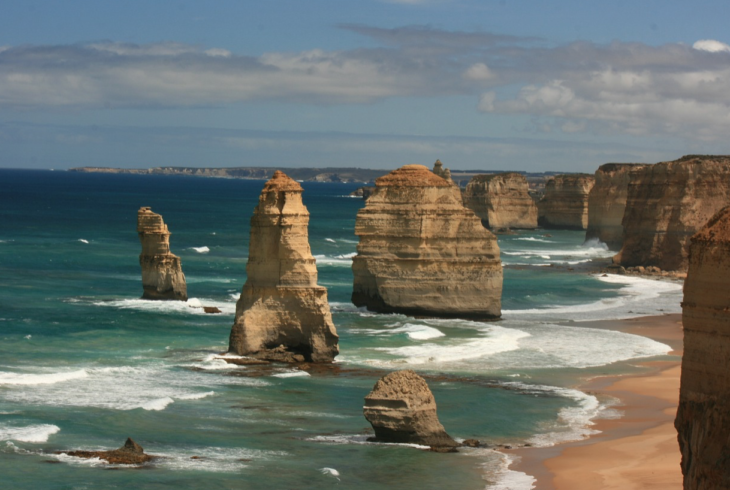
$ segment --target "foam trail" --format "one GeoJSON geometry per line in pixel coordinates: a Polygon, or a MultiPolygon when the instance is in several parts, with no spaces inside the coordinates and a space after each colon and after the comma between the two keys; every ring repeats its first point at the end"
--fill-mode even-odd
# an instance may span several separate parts
{"type": "Polygon", "coordinates": [[[0,385],[30,385],[53,384],[76,379],[85,378],[89,375],[84,369],[75,371],[58,373],[38,374],[23,374],[8,372],[0,372],[0,385]]]}
{"type": "Polygon", "coordinates": [[[191,249],[199,253],[204,254],[202,253],[207,253],[210,251],[209,247],[205,246],[200,246],[202,247],[191,247],[191,249]]]}

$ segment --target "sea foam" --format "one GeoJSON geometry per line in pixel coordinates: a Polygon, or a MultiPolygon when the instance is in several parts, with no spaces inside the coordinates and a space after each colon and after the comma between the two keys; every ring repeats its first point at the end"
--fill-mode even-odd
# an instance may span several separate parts
{"type": "Polygon", "coordinates": [[[48,424],[39,424],[22,427],[11,427],[0,425],[0,441],[7,441],[12,440],[31,443],[40,443],[47,442],[50,436],[59,432],[60,430],[59,426],[48,424]]]}

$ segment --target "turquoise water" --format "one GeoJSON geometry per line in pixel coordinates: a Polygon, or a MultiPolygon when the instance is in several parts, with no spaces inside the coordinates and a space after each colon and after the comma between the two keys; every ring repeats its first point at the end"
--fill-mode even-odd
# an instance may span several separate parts
{"type": "Polygon", "coordinates": [[[456,454],[435,454],[412,447],[366,443],[371,428],[362,415],[362,400],[380,376],[394,369],[412,368],[426,376],[436,398],[442,423],[455,438],[477,438],[490,443],[547,445],[586,436],[591,419],[607,414],[605,401],[569,388],[581,377],[624,369],[622,362],[665,355],[669,347],[641,337],[581,326],[583,320],[618,318],[679,311],[679,285],[616,276],[598,277],[578,270],[587,261],[611,255],[599,244],[583,244],[582,232],[536,231],[498,237],[505,266],[503,321],[489,323],[424,319],[368,313],[349,304],[352,282],[349,259],[355,253],[354,219],[364,201],[347,197],[357,184],[304,183],[304,201],[310,212],[310,245],[318,261],[319,283],[327,287],[342,351],[334,367],[303,372],[286,366],[238,368],[214,358],[226,349],[237,297],[245,280],[250,217],[263,184],[259,181],[0,170],[0,473],[7,488],[106,489],[132,485],[139,489],[176,488],[530,488],[530,476],[507,471],[505,456],[488,449],[468,449],[456,454]],[[188,283],[189,303],[142,301],[135,214],[141,205],[162,214],[172,233],[171,250],[181,257],[188,283]],[[142,471],[54,454],[67,449],[116,449],[129,435],[160,459],[142,471]],[[208,316],[190,305],[217,305],[224,314],[208,316]]]}

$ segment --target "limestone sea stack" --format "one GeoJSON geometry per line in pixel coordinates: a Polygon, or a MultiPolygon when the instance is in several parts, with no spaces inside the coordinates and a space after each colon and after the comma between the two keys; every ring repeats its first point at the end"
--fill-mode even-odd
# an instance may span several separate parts
{"type": "Polygon", "coordinates": [[[622,248],[613,261],[625,267],[634,266],[654,266],[667,271],[686,270],[690,238],[718,211],[730,202],[730,156],[696,156],[690,155],[675,161],[658,163],[631,171],[626,208],[623,220],[624,236],[622,248]]]}
{"type": "Polygon", "coordinates": [[[352,301],[357,306],[364,306],[373,311],[447,317],[497,318],[501,313],[502,269],[497,241],[494,235],[484,228],[473,212],[463,206],[459,189],[420,165],[406,165],[376,180],[376,190],[357,214],[355,233],[359,238],[356,255],[353,259],[354,283],[352,301]]]}
{"type": "Polygon", "coordinates": [[[141,207],[138,212],[138,222],[137,229],[142,247],[142,251],[139,258],[142,273],[143,299],[164,300],[177,300],[186,301],[188,297],[185,277],[182,271],[180,258],[170,252],[169,240],[170,234],[167,226],[163,221],[162,216],[151,211],[150,207],[141,207]]]}
{"type": "Polygon", "coordinates": [[[586,229],[588,222],[588,196],[595,183],[594,176],[587,174],[568,174],[564,175],[557,175],[549,179],[545,187],[545,193],[543,197],[538,203],[538,224],[546,228],[565,229],[586,229]]]}
{"type": "Polygon", "coordinates": [[[486,175],[478,175],[472,178],[466,187],[463,198],[466,206],[474,211],[486,227],[493,229],[533,229],[537,227],[538,214],[536,205],[529,193],[529,186],[525,176],[518,173],[510,172],[505,173],[486,175]]]}
{"type": "Polygon", "coordinates": [[[682,458],[682,470],[684,477],[684,488],[688,490],[713,489],[730,489],[730,207],[726,207],[714,216],[705,227],[690,239],[688,272],[684,287],[683,315],[684,339],[679,406],[675,422],[682,458]]]}
{"type": "Polygon", "coordinates": [[[265,359],[291,361],[331,362],[338,353],[338,338],[329,307],[326,288],[317,285],[317,272],[315,260],[311,253],[308,238],[309,213],[302,202],[302,187],[282,172],[276,171],[271,179],[265,184],[251,220],[251,234],[247,267],[247,279],[237,304],[235,321],[230,334],[229,350],[240,355],[249,355],[265,359]]]}
{"type": "Polygon", "coordinates": [[[585,239],[587,240],[596,239],[606,244],[610,250],[620,250],[622,243],[623,229],[622,222],[626,206],[630,173],[633,169],[644,168],[644,164],[631,164],[609,163],[600,166],[595,173],[595,186],[591,189],[588,199],[588,222],[585,239]]]}
{"type": "Polygon", "coordinates": [[[439,448],[454,448],[460,445],[448,435],[438,419],[435,399],[425,380],[413,371],[406,370],[390,373],[377,381],[372,391],[365,397],[364,416],[373,427],[375,434],[374,441],[381,442],[419,444],[439,448]]]}

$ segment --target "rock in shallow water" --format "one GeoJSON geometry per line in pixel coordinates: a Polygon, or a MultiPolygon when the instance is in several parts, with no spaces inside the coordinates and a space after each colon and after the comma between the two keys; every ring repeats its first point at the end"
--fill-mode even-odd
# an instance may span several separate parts
{"type": "Polygon", "coordinates": [[[135,465],[145,463],[156,458],[156,456],[145,454],[143,448],[129,437],[123,446],[118,449],[110,451],[80,451],[60,452],[57,454],[66,454],[70,456],[78,457],[86,459],[97,458],[104,460],[112,464],[128,464],[135,465]]]}

